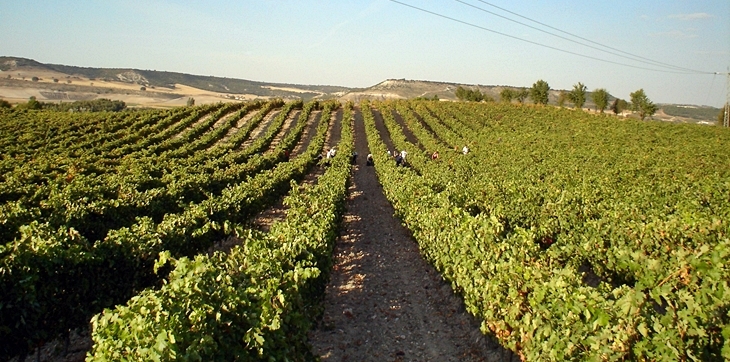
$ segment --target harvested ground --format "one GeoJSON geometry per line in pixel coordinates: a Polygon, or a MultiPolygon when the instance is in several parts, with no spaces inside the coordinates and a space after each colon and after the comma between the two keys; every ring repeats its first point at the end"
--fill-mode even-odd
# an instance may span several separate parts
{"type": "MultiPolygon", "coordinates": [[[[383,194],[373,167],[365,166],[365,157],[361,157],[354,167],[344,222],[334,253],[335,262],[325,297],[324,313],[317,329],[309,333],[315,354],[323,361],[504,361],[519,360],[516,356],[484,336],[479,329],[479,323],[465,311],[462,301],[442,279],[435,269],[423,260],[416,243],[394,214],[394,210],[383,194]]],[[[358,112],[355,124],[356,151],[361,155],[367,155],[368,151],[362,119],[358,112]]]]}
{"type": "Polygon", "coordinates": [[[247,112],[244,116],[237,120],[237,122],[227,133],[220,141],[220,143],[224,143],[230,139],[237,132],[256,115],[262,110],[258,109],[247,112]]]}
{"type": "Polygon", "coordinates": [[[281,111],[281,109],[275,109],[267,113],[261,121],[251,132],[248,138],[239,148],[243,149],[249,146],[260,136],[264,134],[271,124],[281,111]]]}
{"type": "Polygon", "coordinates": [[[310,120],[307,126],[304,130],[301,137],[300,141],[294,148],[291,153],[291,157],[295,157],[299,155],[305,151],[310,142],[312,138],[316,134],[316,130],[320,121],[321,117],[321,111],[314,111],[310,113],[310,120]]]}

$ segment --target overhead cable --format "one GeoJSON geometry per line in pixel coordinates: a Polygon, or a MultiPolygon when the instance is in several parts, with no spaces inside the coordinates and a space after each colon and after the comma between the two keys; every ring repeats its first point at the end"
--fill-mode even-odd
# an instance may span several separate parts
{"type": "MultiPolygon", "coordinates": [[[[462,24],[517,40],[542,47],[569,54],[606,63],[624,66],[639,69],[658,72],[678,74],[695,74],[699,72],[695,71],[674,71],[659,69],[642,67],[595,57],[559,48],[529,40],[501,32],[478,25],[425,9],[396,0],[389,0],[392,2],[426,13],[462,24]]],[[[703,74],[714,74],[711,72],[700,72],[703,74]]]]}
{"type": "Polygon", "coordinates": [[[706,74],[710,74],[713,72],[709,72],[686,68],[661,62],[623,51],[591,40],[559,29],[533,19],[521,15],[482,0],[476,0],[511,14],[573,37],[595,45],[588,44],[557,34],[539,28],[510,18],[469,3],[462,0],[455,0],[455,1],[470,7],[518,24],[544,33],[555,37],[616,56],[635,61],[659,67],[687,72],[706,74]]]}

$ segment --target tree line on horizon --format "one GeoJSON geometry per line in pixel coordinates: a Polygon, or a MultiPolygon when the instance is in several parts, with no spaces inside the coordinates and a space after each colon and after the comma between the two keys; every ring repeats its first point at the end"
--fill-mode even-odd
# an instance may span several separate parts
{"type": "MultiPolygon", "coordinates": [[[[655,114],[658,108],[649,98],[642,88],[630,94],[631,103],[616,97],[609,107],[609,101],[611,96],[605,88],[598,88],[589,93],[586,86],[579,81],[570,91],[560,91],[557,102],[558,106],[564,107],[566,102],[570,102],[578,109],[582,109],[589,97],[594,102],[596,110],[603,114],[608,107],[615,115],[627,110],[637,111],[642,120],[655,114]]],[[[510,103],[515,100],[522,105],[528,98],[535,104],[548,105],[550,86],[546,81],[540,79],[533,84],[531,88],[521,88],[517,89],[505,88],[500,92],[500,101],[510,103]]],[[[461,101],[472,101],[476,102],[487,101],[495,101],[491,98],[477,89],[468,89],[459,85],[455,92],[456,97],[461,101]]]]}
{"type": "Polygon", "coordinates": [[[13,108],[12,104],[5,100],[0,99],[0,109],[31,110],[50,110],[70,112],[99,112],[104,111],[117,112],[126,109],[126,104],[124,101],[101,98],[100,99],[58,103],[52,102],[42,102],[37,100],[35,96],[31,96],[27,102],[18,104],[13,108]]]}

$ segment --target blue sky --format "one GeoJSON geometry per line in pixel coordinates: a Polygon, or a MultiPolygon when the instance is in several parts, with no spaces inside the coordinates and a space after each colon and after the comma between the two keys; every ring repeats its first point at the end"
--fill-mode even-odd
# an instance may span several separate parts
{"type": "Polygon", "coordinates": [[[628,100],[630,92],[642,88],[656,103],[682,103],[720,106],[725,102],[727,75],[679,74],[635,68],[658,68],[569,42],[486,13],[475,6],[547,30],[554,31],[497,9],[494,5],[567,32],[634,55],[680,67],[707,72],[727,72],[730,65],[730,0],[603,1],[413,0],[398,0],[472,25],[464,24],[385,0],[337,1],[298,0],[182,1],[153,0],[143,1],[27,1],[5,0],[0,5],[0,55],[19,56],[49,63],[94,67],[113,67],[161,70],[274,82],[368,87],[388,78],[400,78],[491,85],[531,86],[537,79],[545,79],[553,89],[568,89],[580,81],[590,89],[604,88],[614,95],[628,100]],[[533,42],[603,60],[635,66],[630,67],[578,56],[537,45],[533,42]],[[530,43],[494,33],[490,29],[534,43],[530,43]]]}

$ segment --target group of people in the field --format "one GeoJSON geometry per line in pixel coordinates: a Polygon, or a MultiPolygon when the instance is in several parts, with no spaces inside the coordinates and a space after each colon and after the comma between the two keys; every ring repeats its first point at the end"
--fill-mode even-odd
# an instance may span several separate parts
{"type": "MultiPolygon", "coordinates": [[[[403,150],[401,151],[387,151],[388,157],[393,158],[397,166],[407,166],[407,152],[403,150]]],[[[317,158],[318,163],[325,159],[324,164],[329,165],[331,159],[335,157],[336,153],[336,149],[333,147],[326,152],[325,156],[319,155],[317,158]]],[[[366,166],[374,166],[373,154],[369,153],[366,158],[366,166]]],[[[351,152],[350,159],[351,164],[356,164],[358,153],[356,152],[351,152]]],[[[439,160],[439,155],[438,151],[434,151],[431,155],[431,160],[439,160]]],[[[469,148],[465,145],[462,149],[462,153],[465,155],[469,153],[469,148]]],[[[456,148],[457,152],[458,148],[456,148]]]]}

